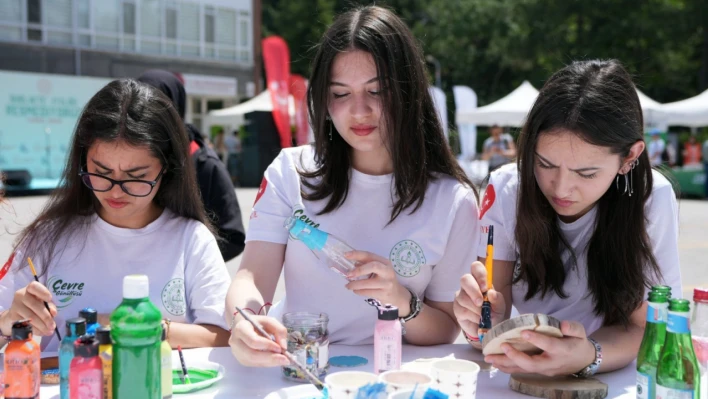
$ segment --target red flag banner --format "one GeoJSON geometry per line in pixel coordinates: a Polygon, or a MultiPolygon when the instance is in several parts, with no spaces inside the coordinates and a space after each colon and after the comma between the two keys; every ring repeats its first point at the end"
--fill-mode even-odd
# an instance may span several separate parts
{"type": "Polygon", "coordinates": [[[273,117],[280,136],[281,146],[283,148],[291,147],[292,141],[288,103],[289,96],[290,66],[290,59],[288,47],[286,43],[281,37],[275,36],[271,36],[262,40],[262,47],[267,85],[270,92],[273,108],[273,117]]]}
{"type": "Polygon", "coordinates": [[[303,145],[308,143],[308,137],[309,129],[306,90],[307,92],[307,84],[304,77],[293,73],[290,77],[290,93],[294,99],[295,113],[296,137],[297,145],[303,145]]]}

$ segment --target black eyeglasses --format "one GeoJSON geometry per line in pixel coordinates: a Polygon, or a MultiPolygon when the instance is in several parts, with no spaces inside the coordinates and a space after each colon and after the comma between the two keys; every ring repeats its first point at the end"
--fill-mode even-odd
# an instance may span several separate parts
{"type": "Polygon", "coordinates": [[[157,176],[154,181],[138,180],[115,180],[105,176],[93,173],[82,171],[79,174],[83,182],[90,190],[98,192],[106,192],[111,190],[116,184],[120,186],[123,191],[127,194],[136,197],[144,197],[149,195],[152,191],[164,172],[165,168],[163,167],[157,176]]]}

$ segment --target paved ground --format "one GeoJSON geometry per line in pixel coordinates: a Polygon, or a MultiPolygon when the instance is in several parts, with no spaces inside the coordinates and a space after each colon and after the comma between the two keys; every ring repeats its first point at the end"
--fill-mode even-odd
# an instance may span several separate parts
{"type": "MultiPolygon", "coordinates": [[[[692,298],[692,291],[694,287],[708,286],[708,201],[692,200],[680,200],[680,233],[679,246],[682,276],[684,290],[683,294],[685,298],[692,298]]],[[[9,198],[7,203],[0,205],[0,259],[5,260],[11,251],[14,235],[25,225],[34,218],[47,200],[47,196],[33,197],[9,198]]],[[[243,220],[247,227],[251,206],[255,199],[257,189],[236,189],[237,195],[242,208],[243,220]]],[[[233,276],[240,264],[240,256],[227,263],[228,270],[233,276]]],[[[276,301],[283,297],[285,290],[281,280],[276,291],[275,297],[276,301]]]]}

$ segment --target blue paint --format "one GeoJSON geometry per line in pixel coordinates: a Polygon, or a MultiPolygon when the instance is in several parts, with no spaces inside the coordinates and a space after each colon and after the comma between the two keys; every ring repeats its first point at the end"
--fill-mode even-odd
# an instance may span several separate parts
{"type": "Polygon", "coordinates": [[[357,367],[365,365],[369,362],[366,358],[358,356],[337,356],[329,358],[329,365],[336,367],[357,367]]]}

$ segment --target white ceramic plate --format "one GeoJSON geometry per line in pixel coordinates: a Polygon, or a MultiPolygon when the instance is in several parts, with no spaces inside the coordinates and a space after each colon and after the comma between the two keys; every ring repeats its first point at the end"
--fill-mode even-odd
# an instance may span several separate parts
{"type": "Polygon", "coordinates": [[[305,385],[299,385],[285,388],[272,392],[265,397],[265,399],[313,399],[322,397],[322,393],[315,388],[313,384],[307,384],[305,385]]]}

